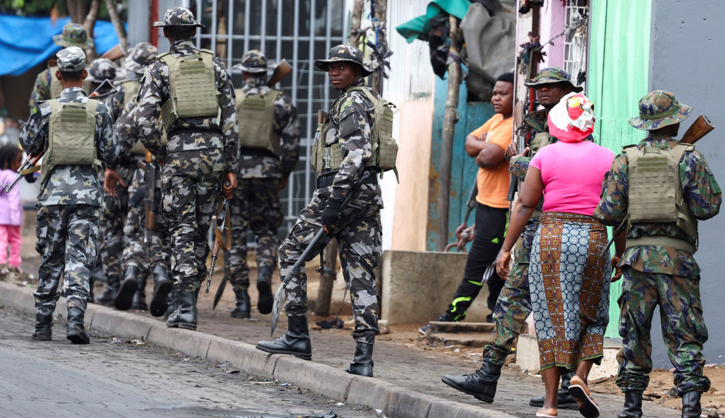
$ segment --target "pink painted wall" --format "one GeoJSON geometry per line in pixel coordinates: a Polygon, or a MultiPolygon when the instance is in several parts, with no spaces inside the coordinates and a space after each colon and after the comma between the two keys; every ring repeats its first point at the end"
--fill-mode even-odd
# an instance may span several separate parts
{"type": "MultiPolygon", "coordinates": [[[[544,3],[540,13],[540,24],[541,42],[544,43],[548,41],[553,37],[561,33],[565,29],[566,10],[563,4],[562,0],[549,0],[544,3]]],[[[554,41],[554,45],[549,44],[544,49],[547,55],[544,58],[545,61],[539,65],[539,68],[545,68],[554,66],[559,67],[564,67],[565,43],[565,37],[562,36],[554,41]]]]}

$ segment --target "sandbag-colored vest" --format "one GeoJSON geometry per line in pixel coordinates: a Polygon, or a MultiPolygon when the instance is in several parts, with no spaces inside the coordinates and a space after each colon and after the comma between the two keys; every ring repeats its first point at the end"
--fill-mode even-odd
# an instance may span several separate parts
{"type": "MultiPolygon", "coordinates": [[[[373,128],[371,135],[372,154],[366,168],[377,169],[383,172],[395,169],[397,175],[396,163],[398,146],[392,135],[393,117],[393,104],[384,99],[376,97],[367,87],[352,87],[347,91],[362,91],[374,105],[373,128]]],[[[316,134],[316,140],[311,158],[311,164],[318,177],[325,172],[337,172],[343,160],[340,142],[327,146],[326,139],[330,122],[329,114],[323,123],[319,125],[316,134]]],[[[331,106],[336,112],[337,101],[331,106]]]]}
{"type": "Polygon", "coordinates": [[[680,175],[680,163],[685,153],[695,150],[694,145],[686,144],[679,144],[671,150],[664,150],[659,148],[646,146],[640,150],[635,146],[624,147],[628,162],[629,188],[628,202],[629,230],[634,224],[649,223],[675,223],[688,237],[690,242],[683,241],[668,237],[645,237],[628,241],[628,247],[636,245],[656,245],[669,246],[689,252],[694,254],[697,241],[697,224],[689,209],[688,205],[684,198],[680,175]]]}
{"type": "Polygon", "coordinates": [[[51,112],[49,118],[48,148],[44,155],[41,170],[41,185],[45,182],[55,166],[64,165],[90,165],[100,169],[102,166],[96,155],[95,133],[96,129],[96,112],[98,101],[89,99],[85,104],[79,102],[61,103],[57,100],[49,100],[48,102],[51,112]]]}
{"type": "Polygon", "coordinates": [[[280,137],[275,128],[274,119],[275,109],[274,104],[277,98],[283,93],[277,90],[271,90],[265,94],[246,95],[241,89],[237,89],[236,113],[239,124],[239,142],[240,148],[269,150],[275,157],[281,156],[281,148],[280,137]]]}
{"type": "Polygon", "coordinates": [[[139,82],[132,80],[125,80],[120,82],[120,84],[124,89],[123,107],[125,108],[127,104],[136,98],[139,88],[139,82]]]}
{"type": "Polygon", "coordinates": [[[172,126],[179,118],[206,117],[220,117],[219,93],[216,87],[215,72],[213,66],[213,53],[208,50],[202,49],[198,55],[192,55],[181,57],[175,57],[168,52],[160,55],[156,58],[167,64],[169,68],[170,98],[162,106],[162,123],[167,133],[172,126]]]}
{"type": "MultiPolygon", "coordinates": [[[[59,97],[63,90],[61,81],[57,79],[55,75],[58,69],[58,66],[48,67],[51,74],[50,95],[50,99],[55,99],[59,97]]],[[[90,95],[93,91],[92,84],[89,80],[82,80],[82,89],[85,91],[86,95],[90,95]]]]}

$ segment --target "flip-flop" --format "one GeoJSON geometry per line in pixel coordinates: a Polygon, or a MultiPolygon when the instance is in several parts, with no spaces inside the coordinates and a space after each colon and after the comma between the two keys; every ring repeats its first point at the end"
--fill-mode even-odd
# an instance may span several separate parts
{"type": "Polygon", "coordinates": [[[536,413],[536,417],[547,418],[558,418],[558,414],[556,415],[552,415],[542,412],[542,409],[538,409],[536,413]]]}
{"type": "Polygon", "coordinates": [[[576,399],[579,406],[579,412],[586,418],[596,418],[600,416],[600,411],[598,406],[591,396],[587,386],[578,376],[572,377],[570,386],[568,390],[572,397],[576,399]]]}

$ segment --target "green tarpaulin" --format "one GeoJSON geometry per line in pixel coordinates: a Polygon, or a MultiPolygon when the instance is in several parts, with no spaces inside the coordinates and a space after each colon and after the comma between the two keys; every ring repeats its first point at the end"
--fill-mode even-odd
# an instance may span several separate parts
{"type": "Polygon", "coordinates": [[[457,17],[462,20],[472,3],[468,0],[434,0],[429,3],[427,7],[426,14],[410,20],[396,27],[399,34],[406,38],[407,42],[411,43],[415,40],[428,33],[430,29],[429,21],[436,16],[442,11],[457,17]]]}

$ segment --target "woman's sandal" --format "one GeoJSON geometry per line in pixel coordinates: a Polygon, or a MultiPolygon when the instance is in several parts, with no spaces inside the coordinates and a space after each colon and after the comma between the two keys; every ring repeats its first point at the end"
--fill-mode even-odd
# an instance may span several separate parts
{"type": "Polygon", "coordinates": [[[571,396],[576,400],[579,407],[579,412],[586,418],[597,418],[601,414],[597,404],[592,398],[587,386],[582,379],[575,375],[572,377],[570,386],[568,390],[571,396]]]}
{"type": "Polygon", "coordinates": [[[554,415],[548,414],[543,412],[543,407],[536,412],[536,417],[547,418],[556,418],[558,417],[558,413],[557,413],[554,415]]]}

